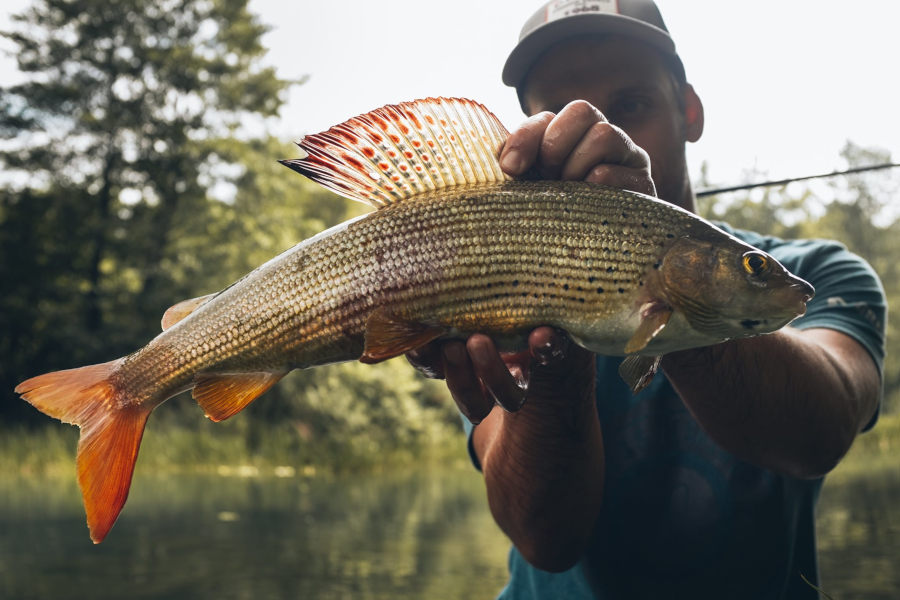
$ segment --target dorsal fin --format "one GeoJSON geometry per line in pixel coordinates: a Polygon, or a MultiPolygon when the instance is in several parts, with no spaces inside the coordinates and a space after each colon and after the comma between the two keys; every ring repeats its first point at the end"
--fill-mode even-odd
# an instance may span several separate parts
{"type": "Polygon", "coordinates": [[[185,318],[202,305],[216,295],[216,293],[203,296],[182,301],[168,308],[161,319],[161,326],[163,331],[168,329],[185,318]]]}
{"type": "Polygon", "coordinates": [[[384,107],[353,118],[324,132],[304,137],[298,144],[305,154],[300,158],[280,161],[285,165],[343,196],[378,207],[382,207],[424,192],[456,186],[503,181],[509,179],[500,168],[498,155],[509,133],[494,115],[482,105],[471,100],[456,98],[428,98],[384,107]]]}

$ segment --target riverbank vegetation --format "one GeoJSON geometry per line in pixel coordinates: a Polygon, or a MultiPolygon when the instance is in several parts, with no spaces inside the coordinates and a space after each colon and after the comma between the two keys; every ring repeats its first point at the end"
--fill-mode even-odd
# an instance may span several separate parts
{"type": "MultiPolygon", "coordinates": [[[[381,431],[376,427],[349,440],[342,436],[325,436],[318,440],[310,439],[308,430],[296,421],[264,425],[257,418],[236,419],[216,425],[200,416],[187,423],[174,423],[175,409],[155,423],[151,418],[142,445],[137,470],[143,474],[204,472],[228,476],[325,477],[359,471],[393,471],[411,468],[449,467],[469,468],[464,435],[456,417],[430,420],[418,434],[407,432],[395,439],[377,434],[381,431]]],[[[5,428],[0,435],[0,472],[12,475],[47,477],[71,477],[74,472],[74,462],[78,433],[76,428],[62,425],[35,428],[5,428]]],[[[870,475],[887,470],[900,471],[900,414],[881,416],[875,428],[859,436],[847,456],[828,477],[834,480],[870,475]]],[[[185,396],[173,401],[190,403],[185,396]]]]}

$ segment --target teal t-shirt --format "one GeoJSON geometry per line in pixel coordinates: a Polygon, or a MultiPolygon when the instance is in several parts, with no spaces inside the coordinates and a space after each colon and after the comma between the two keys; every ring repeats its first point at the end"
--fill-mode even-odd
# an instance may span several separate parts
{"type": "MultiPolygon", "coordinates": [[[[799,480],[741,461],[711,440],[687,410],[664,375],[660,373],[639,395],[632,395],[616,371],[622,358],[597,356],[597,403],[603,433],[606,467],[603,509],[587,552],[571,570],[555,574],[535,569],[512,547],[509,558],[510,580],[499,596],[503,600],[562,598],[574,599],[635,600],[660,598],[817,600],[817,592],[801,580],[801,574],[812,582],[818,581],[813,511],[823,480],[799,480]]],[[[792,272],[812,283],[817,292],[805,315],[791,324],[800,329],[818,327],[840,330],[860,342],[872,356],[881,372],[884,355],[886,301],[879,279],[869,265],[836,242],[817,240],[787,241],[724,227],[728,232],[773,255],[792,272]]]]}

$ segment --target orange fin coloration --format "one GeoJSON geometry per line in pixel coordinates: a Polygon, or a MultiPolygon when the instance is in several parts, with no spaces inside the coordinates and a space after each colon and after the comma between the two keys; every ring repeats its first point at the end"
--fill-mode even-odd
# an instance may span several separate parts
{"type": "Polygon", "coordinates": [[[654,337],[664,328],[672,314],[672,308],[661,302],[655,301],[645,303],[640,310],[641,321],[635,332],[626,344],[624,350],[625,354],[631,354],[639,351],[645,348],[654,337]]]}
{"type": "Polygon", "coordinates": [[[208,418],[215,422],[224,420],[238,413],[282,378],[287,372],[249,372],[247,373],[202,373],[195,376],[195,384],[192,394],[193,398],[204,410],[208,418]]]}
{"type": "Polygon", "coordinates": [[[110,377],[124,360],[119,359],[111,362],[45,374],[30,379],[17,386],[15,391],[31,404],[46,414],[80,427],[81,431],[77,454],[78,479],[83,498],[91,539],[97,544],[103,540],[115,522],[127,498],[143,432],[150,410],[137,405],[129,405],[110,377]]]}
{"type": "Polygon", "coordinates": [[[425,192],[456,186],[498,182],[510,179],[500,168],[498,155],[508,133],[498,119],[482,105],[471,100],[456,98],[428,98],[421,100],[386,106],[353,118],[322,133],[306,136],[298,144],[305,155],[300,158],[280,161],[285,165],[341,195],[379,208],[425,192]]]}
{"type": "Polygon", "coordinates": [[[445,328],[414,322],[405,321],[394,317],[387,309],[378,308],[369,316],[366,326],[364,351],[359,361],[368,364],[373,364],[399,355],[422,346],[447,333],[445,328]]]}
{"type": "Polygon", "coordinates": [[[182,301],[168,308],[161,319],[161,326],[163,331],[168,329],[188,316],[198,308],[218,294],[214,293],[203,296],[182,301]]]}

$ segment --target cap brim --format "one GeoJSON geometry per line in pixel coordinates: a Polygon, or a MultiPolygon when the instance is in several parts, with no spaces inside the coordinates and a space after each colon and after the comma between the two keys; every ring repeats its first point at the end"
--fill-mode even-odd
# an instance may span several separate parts
{"type": "Polygon", "coordinates": [[[665,31],[634,18],[616,14],[595,14],[563,19],[546,24],[535,30],[518,43],[506,61],[502,74],[502,82],[508,86],[517,87],[537,59],[552,46],[560,42],[579,36],[603,34],[613,34],[627,36],[648,44],[669,55],[677,57],[674,43],[671,38],[665,31]]]}

